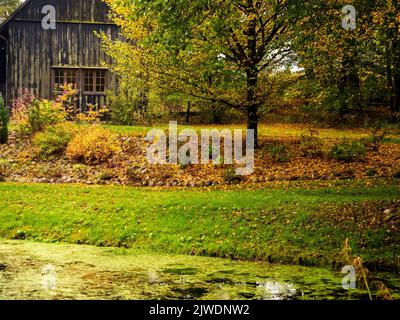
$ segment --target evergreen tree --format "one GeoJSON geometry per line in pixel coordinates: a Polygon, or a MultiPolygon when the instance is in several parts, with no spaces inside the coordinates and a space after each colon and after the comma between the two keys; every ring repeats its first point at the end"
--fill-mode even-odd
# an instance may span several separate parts
{"type": "Polygon", "coordinates": [[[3,144],[7,142],[8,140],[8,127],[9,117],[9,113],[6,108],[4,104],[4,100],[2,95],[0,92],[0,144],[3,144]]]}

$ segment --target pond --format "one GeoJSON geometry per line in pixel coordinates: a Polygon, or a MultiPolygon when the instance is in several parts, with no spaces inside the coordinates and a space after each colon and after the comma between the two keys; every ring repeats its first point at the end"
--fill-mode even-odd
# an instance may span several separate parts
{"type": "MultiPolygon", "coordinates": [[[[291,299],[295,300],[312,299],[368,299],[367,293],[359,291],[347,291],[342,288],[342,280],[343,276],[340,272],[322,268],[313,268],[297,266],[276,265],[252,262],[242,262],[213,258],[147,253],[141,253],[135,250],[54,244],[44,244],[21,241],[0,241],[0,299],[136,299],[140,300],[155,299],[207,299],[272,300],[291,299]]],[[[382,275],[392,290],[396,298],[400,298],[400,278],[393,274],[382,275]]]]}

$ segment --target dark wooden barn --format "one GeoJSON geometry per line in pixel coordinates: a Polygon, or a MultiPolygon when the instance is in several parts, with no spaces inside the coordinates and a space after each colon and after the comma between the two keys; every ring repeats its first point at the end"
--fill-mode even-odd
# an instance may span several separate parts
{"type": "Polygon", "coordinates": [[[6,98],[8,104],[24,90],[28,90],[39,98],[52,98],[60,92],[63,85],[72,83],[79,91],[79,107],[84,110],[89,103],[99,106],[105,105],[106,92],[118,89],[114,75],[102,66],[101,61],[112,62],[102,49],[101,42],[95,32],[104,32],[114,37],[118,37],[118,28],[108,20],[108,6],[100,0],[26,0],[0,27],[0,90],[6,98]],[[54,17],[55,12],[55,26],[49,18],[54,17]]]}

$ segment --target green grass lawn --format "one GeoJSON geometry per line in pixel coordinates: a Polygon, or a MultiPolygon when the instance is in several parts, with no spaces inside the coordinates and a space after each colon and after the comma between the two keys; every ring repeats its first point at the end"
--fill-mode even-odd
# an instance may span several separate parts
{"type": "Polygon", "coordinates": [[[313,190],[291,189],[233,190],[177,190],[160,190],[123,187],[19,184],[2,183],[0,187],[0,237],[11,239],[27,239],[49,242],[62,242],[108,246],[119,246],[166,252],[224,257],[238,259],[259,259],[285,263],[326,264],[338,259],[344,240],[350,238],[354,253],[360,255],[367,261],[379,261],[393,264],[398,244],[398,235],[385,229],[361,226],[353,216],[347,217],[348,212],[341,209],[351,206],[357,211],[365,201],[388,201],[400,198],[399,189],[393,185],[366,188],[359,186],[336,188],[318,188],[313,190]]]}

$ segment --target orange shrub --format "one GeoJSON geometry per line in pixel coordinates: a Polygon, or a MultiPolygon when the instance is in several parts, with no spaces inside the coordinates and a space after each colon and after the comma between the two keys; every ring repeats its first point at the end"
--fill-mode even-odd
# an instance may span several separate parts
{"type": "Polygon", "coordinates": [[[97,126],[92,126],[84,129],[79,133],[69,142],[66,153],[68,158],[74,161],[87,164],[97,164],[105,161],[109,159],[119,152],[121,151],[117,137],[115,134],[108,130],[97,126]]]}

